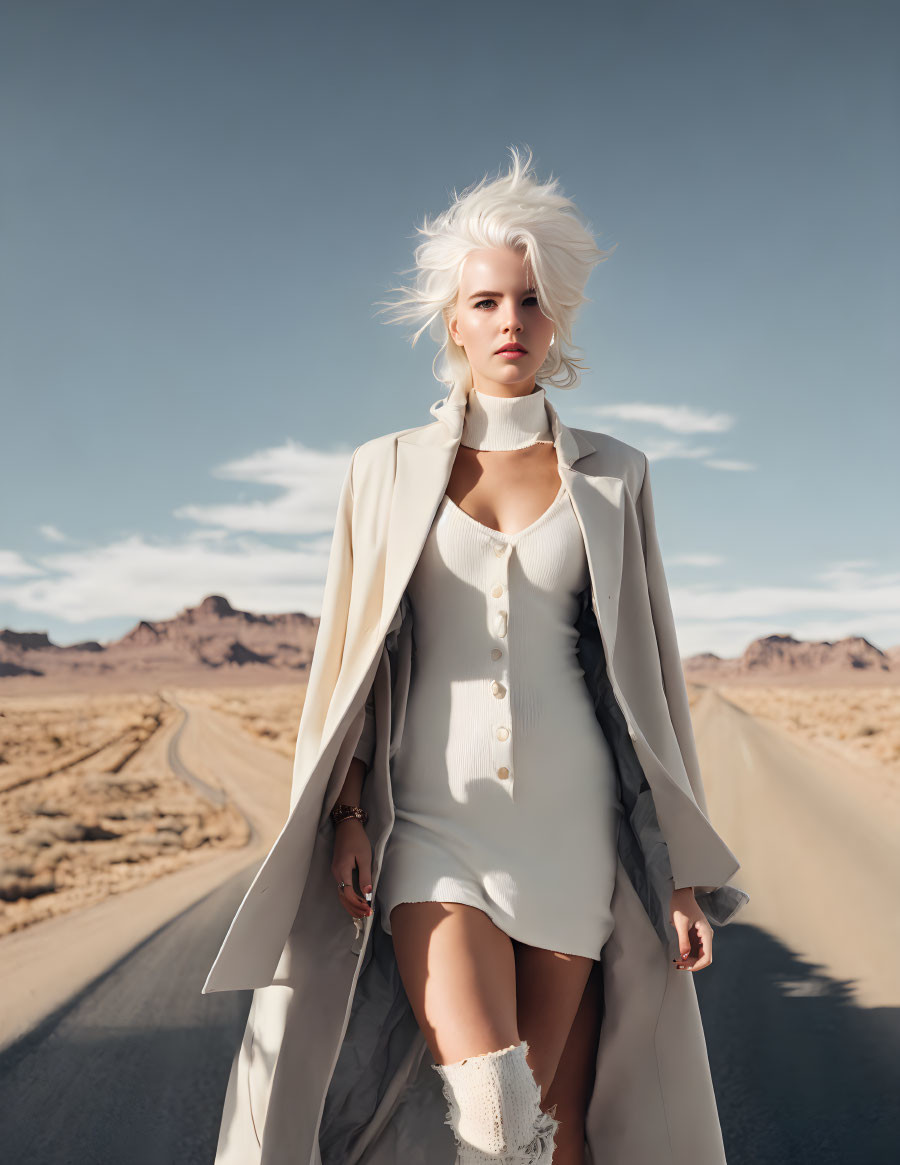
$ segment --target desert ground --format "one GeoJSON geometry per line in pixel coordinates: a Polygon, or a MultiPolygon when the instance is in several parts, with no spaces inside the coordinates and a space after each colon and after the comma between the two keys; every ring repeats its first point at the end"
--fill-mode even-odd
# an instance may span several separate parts
{"type": "Polygon", "coordinates": [[[247,822],[213,782],[207,787],[182,780],[171,767],[166,749],[181,715],[172,700],[158,694],[52,696],[5,699],[0,722],[0,936],[119,894],[206,858],[208,851],[246,847],[249,835],[247,822]]]}
{"type": "MultiPolygon", "coordinates": [[[[4,984],[4,1006],[0,1010],[0,1050],[9,1046],[88,990],[187,912],[222,901],[258,867],[284,823],[289,803],[291,761],[266,732],[255,733],[248,718],[212,711],[208,694],[166,688],[157,693],[54,695],[6,698],[0,711],[3,740],[0,851],[5,898],[0,901],[0,976],[4,984]]],[[[272,701],[300,707],[303,688],[280,686],[272,701]]],[[[223,938],[229,918],[217,916],[210,924],[215,944],[223,938]]],[[[205,970],[194,988],[198,998],[205,970]]]]}
{"type": "Polygon", "coordinates": [[[796,739],[824,752],[839,763],[845,762],[853,774],[860,796],[871,799],[874,812],[882,804],[900,809],[900,687],[859,687],[847,686],[820,688],[743,685],[720,685],[717,689],[720,695],[760,720],[778,726],[796,739]]]}

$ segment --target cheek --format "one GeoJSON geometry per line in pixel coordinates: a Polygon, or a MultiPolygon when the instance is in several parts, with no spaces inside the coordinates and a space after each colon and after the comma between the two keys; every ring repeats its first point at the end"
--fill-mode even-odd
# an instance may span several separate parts
{"type": "Polygon", "coordinates": [[[487,342],[488,330],[486,317],[482,314],[470,313],[459,321],[459,331],[464,342],[477,346],[487,342]]]}
{"type": "Polygon", "coordinates": [[[483,318],[474,322],[470,328],[470,334],[475,344],[482,345],[487,342],[488,330],[486,322],[483,318]]]}

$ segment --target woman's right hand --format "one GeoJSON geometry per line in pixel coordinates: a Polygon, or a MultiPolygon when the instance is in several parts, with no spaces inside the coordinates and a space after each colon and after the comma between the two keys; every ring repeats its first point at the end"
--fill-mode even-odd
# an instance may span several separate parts
{"type": "Polygon", "coordinates": [[[372,848],[362,822],[357,818],[348,818],[335,825],[335,837],[331,870],[336,882],[341,903],[353,918],[362,918],[371,915],[373,907],[353,889],[353,870],[358,867],[360,885],[363,893],[371,893],[372,848]],[[345,882],[344,890],[340,890],[340,882],[345,882]]]}

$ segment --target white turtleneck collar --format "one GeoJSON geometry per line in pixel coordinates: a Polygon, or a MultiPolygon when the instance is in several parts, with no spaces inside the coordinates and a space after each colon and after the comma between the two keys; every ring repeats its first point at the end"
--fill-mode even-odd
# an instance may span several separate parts
{"type": "Polygon", "coordinates": [[[545,389],[537,385],[529,395],[511,397],[500,397],[480,392],[472,387],[468,394],[461,440],[463,446],[481,450],[512,450],[521,449],[539,442],[553,443],[553,436],[545,404],[545,389]]]}

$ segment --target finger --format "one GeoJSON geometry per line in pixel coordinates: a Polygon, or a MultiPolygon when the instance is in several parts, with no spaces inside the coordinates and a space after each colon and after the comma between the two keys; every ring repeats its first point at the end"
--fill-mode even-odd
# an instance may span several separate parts
{"type": "Polygon", "coordinates": [[[692,950],[690,956],[682,960],[680,965],[689,970],[694,971],[708,966],[711,961],[711,932],[707,926],[697,920],[692,926],[692,950]]]}
{"type": "Polygon", "coordinates": [[[349,903],[357,903],[364,907],[367,905],[364,900],[355,890],[353,884],[353,872],[356,863],[352,856],[339,863],[338,872],[338,888],[342,898],[349,903]],[[343,890],[339,889],[341,880],[345,883],[343,890]]]}
{"type": "Polygon", "coordinates": [[[673,922],[676,931],[678,942],[678,949],[682,961],[691,954],[690,925],[687,916],[679,911],[675,911],[673,922]]]}
{"type": "Polygon", "coordinates": [[[368,893],[371,894],[372,887],[371,860],[372,856],[370,849],[368,853],[358,856],[357,861],[360,885],[364,894],[368,893]]]}
{"type": "Polygon", "coordinates": [[[712,963],[712,930],[709,925],[702,922],[698,922],[697,927],[699,938],[699,956],[693,963],[691,970],[695,971],[703,969],[712,963]]]}
{"type": "MultiPolygon", "coordinates": [[[[370,877],[368,874],[364,874],[363,861],[368,865],[371,859],[370,854],[357,855],[355,865],[358,871],[358,875],[359,883],[363,891],[369,883],[370,877]]],[[[364,893],[360,894],[354,890],[354,896],[361,905],[365,914],[371,914],[371,906],[364,893]]]]}
{"type": "Polygon", "coordinates": [[[679,956],[675,961],[677,969],[690,969],[695,961],[696,946],[692,930],[693,925],[684,915],[680,921],[683,922],[684,937],[682,937],[682,927],[675,923],[679,936],[679,956]]]}
{"type": "MultiPolygon", "coordinates": [[[[351,885],[347,882],[342,891],[338,883],[338,895],[340,903],[353,918],[361,918],[367,916],[369,912],[368,906],[360,901],[358,897],[352,889],[351,885]]],[[[346,878],[341,879],[346,882],[346,878]]]]}

